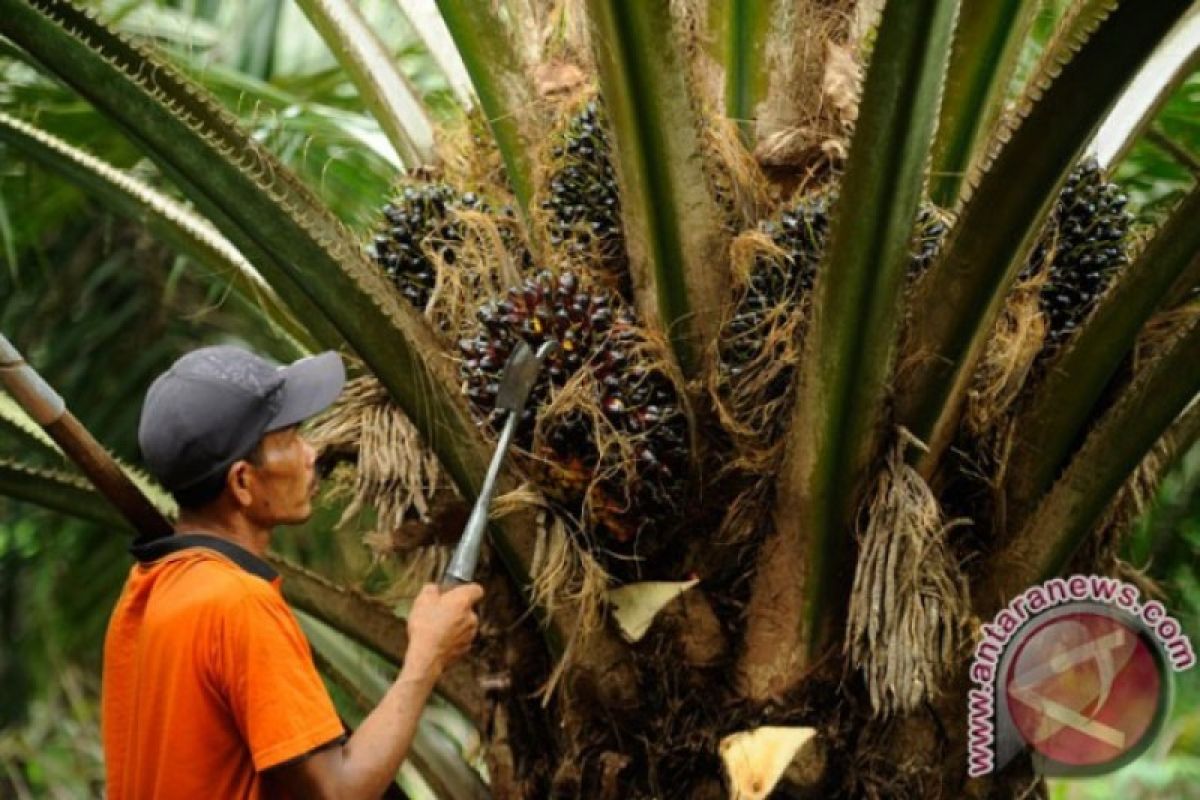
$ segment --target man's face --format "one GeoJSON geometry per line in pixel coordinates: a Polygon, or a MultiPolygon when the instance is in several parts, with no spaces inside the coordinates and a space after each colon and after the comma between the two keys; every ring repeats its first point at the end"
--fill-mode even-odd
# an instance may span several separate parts
{"type": "Polygon", "coordinates": [[[249,472],[252,480],[252,501],[246,512],[255,522],[266,527],[283,524],[296,524],[306,521],[312,513],[311,501],[316,492],[318,480],[315,469],[316,451],[301,435],[296,425],[266,434],[263,438],[259,449],[260,457],[249,472]]]}

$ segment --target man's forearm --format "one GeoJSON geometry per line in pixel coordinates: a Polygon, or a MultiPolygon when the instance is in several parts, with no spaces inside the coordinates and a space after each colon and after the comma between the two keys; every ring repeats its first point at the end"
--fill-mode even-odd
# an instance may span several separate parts
{"type": "Polygon", "coordinates": [[[377,799],[394,779],[411,746],[421,714],[438,678],[437,671],[418,657],[409,657],[400,674],[381,701],[341,749],[338,797],[377,799]]]}

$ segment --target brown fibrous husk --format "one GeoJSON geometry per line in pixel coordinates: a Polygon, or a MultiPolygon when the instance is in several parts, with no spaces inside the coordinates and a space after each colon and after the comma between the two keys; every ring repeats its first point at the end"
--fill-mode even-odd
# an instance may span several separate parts
{"type": "Polygon", "coordinates": [[[1135,372],[1144,365],[1169,348],[1176,338],[1189,328],[1200,316],[1200,300],[1196,300],[1172,309],[1155,314],[1146,323],[1138,337],[1134,350],[1134,360],[1133,367],[1135,372]]]}
{"type": "Polygon", "coordinates": [[[1045,280],[1044,272],[1020,283],[1010,292],[975,373],[968,394],[964,422],[970,434],[982,438],[995,431],[1006,418],[1026,384],[1031,371],[1043,346],[1047,328],[1046,319],[1039,306],[1039,295],[1045,280]]]}
{"type": "Polygon", "coordinates": [[[845,645],[850,664],[863,673],[873,711],[882,716],[910,712],[938,693],[963,644],[969,603],[965,579],[946,541],[947,531],[955,524],[946,522],[936,499],[922,477],[904,459],[905,446],[918,443],[903,430],[867,498],[860,520],[859,553],[851,594],[845,645]]]}
{"type": "Polygon", "coordinates": [[[862,41],[870,27],[867,23],[857,30],[852,4],[843,0],[786,4],[787,16],[781,24],[789,26],[796,35],[772,37],[767,63],[770,73],[779,79],[771,82],[767,99],[758,118],[755,156],[759,163],[773,167],[801,171],[822,161],[838,164],[844,155],[850,127],[856,114],[859,77],[853,67],[859,62],[862,41]]]}
{"type": "Polygon", "coordinates": [[[498,498],[496,502],[497,513],[505,513],[506,508],[537,508],[537,537],[530,570],[532,583],[530,589],[532,604],[549,616],[564,608],[575,608],[577,612],[576,623],[563,647],[561,657],[546,682],[538,691],[544,705],[548,704],[562,676],[569,670],[575,655],[591,636],[602,628],[607,610],[607,593],[611,579],[602,566],[587,552],[575,544],[579,533],[579,522],[557,512],[530,486],[524,486],[510,497],[498,498]]]}
{"type": "Polygon", "coordinates": [[[704,162],[709,182],[719,206],[727,212],[726,227],[735,234],[765,218],[774,208],[771,186],[758,163],[742,142],[736,122],[712,111],[702,111],[699,117],[701,128],[701,145],[705,155],[704,162]]]}

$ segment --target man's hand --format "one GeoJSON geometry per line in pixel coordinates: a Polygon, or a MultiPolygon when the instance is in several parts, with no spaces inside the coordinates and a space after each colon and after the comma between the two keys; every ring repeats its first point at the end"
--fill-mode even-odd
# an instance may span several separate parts
{"type": "Polygon", "coordinates": [[[473,583],[444,590],[433,584],[426,584],[415,599],[408,617],[409,644],[405,659],[405,667],[418,670],[436,679],[445,668],[467,653],[478,630],[478,618],[473,608],[483,596],[483,588],[478,584],[473,583]]]}

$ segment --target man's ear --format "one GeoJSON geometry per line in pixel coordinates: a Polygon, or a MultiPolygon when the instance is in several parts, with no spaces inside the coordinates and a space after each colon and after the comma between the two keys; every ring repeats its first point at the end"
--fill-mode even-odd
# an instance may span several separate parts
{"type": "Polygon", "coordinates": [[[251,473],[253,465],[245,460],[238,460],[230,467],[227,473],[227,488],[231,496],[239,507],[249,507],[252,502],[252,492],[251,488],[253,477],[251,473]]]}

